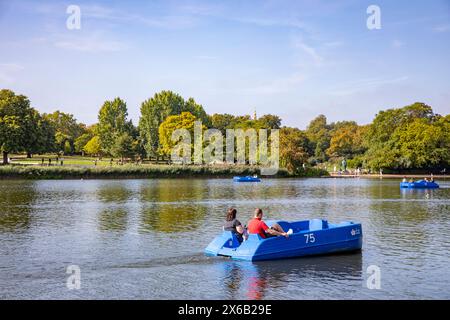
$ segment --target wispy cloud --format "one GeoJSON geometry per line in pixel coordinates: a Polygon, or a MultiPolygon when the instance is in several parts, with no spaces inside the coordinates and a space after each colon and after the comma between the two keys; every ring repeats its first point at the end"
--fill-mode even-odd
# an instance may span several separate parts
{"type": "Polygon", "coordinates": [[[57,36],[58,39],[53,42],[55,47],[70,50],[95,53],[96,52],[114,52],[124,50],[127,46],[123,43],[118,41],[105,39],[102,34],[97,32],[87,35],[63,35],[57,36]]]}
{"type": "Polygon", "coordinates": [[[446,32],[450,31],[450,24],[446,24],[448,25],[440,25],[433,28],[433,31],[439,33],[446,32]]]}
{"type": "Polygon", "coordinates": [[[296,38],[293,43],[295,48],[299,48],[303,52],[313,61],[316,66],[320,66],[324,62],[324,58],[317,52],[316,48],[313,47],[307,44],[300,38],[296,38]]]}
{"type": "Polygon", "coordinates": [[[405,43],[399,40],[396,39],[392,41],[392,47],[395,48],[400,48],[404,46],[405,44],[405,43]]]}
{"type": "Polygon", "coordinates": [[[15,82],[15,76],[21,71],[25,69],[22,65],[15,63],[0,63],[0,85],[9,85],[15,82]]]}
{"type": "Polygon", "coordinates": [[[229,19],[239,22],[265,27],[287,27],[303,29],[306,27],[302,21],[294,19],[279,19],[259,17],[233,17],[229,19]]]}
{"type": "Polygon", "coordinates": [[[381,86],[389,84],[393,84],[403,82],[410,78],[407,76],[399,76],[401,77],[389,78],[374,78],[362,79],[355,81],[349,82],[341,86],[340,88],[330,91],[330,95],[342,96],[346,96],[354,94],[363,91],[375,89],[381,86]]]}
{"type": "Polygon", "coordinates": [[[192,15],[181,12],[170,12],[158,15],[145,15],[141,13],[132,12],[111,7],[106,7],[98,5],[85,5],[81,8],[83,17],[91,19],[107,20],[111,22],[122,23],[128,23],[137,24],[149,27],[165,28],[170,29],[184,28],[193,26],[195,23],[195,19],[193,19],[192,15]]]}

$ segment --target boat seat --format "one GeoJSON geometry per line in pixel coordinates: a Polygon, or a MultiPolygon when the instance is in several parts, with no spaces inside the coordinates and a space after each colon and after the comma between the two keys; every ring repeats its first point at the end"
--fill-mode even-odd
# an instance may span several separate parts
{"type": "Polygon", "coordinates": [[[225,248],[235,248],[239,247],[241,243],[239,241],[237,237],[234,232],[228,231],[226,232],[229,233],[229,238],[224,245],[225,248]]]}
{"type": "Polygon", "coordinates": [[[296,228],[290,223],[286,221],[278,221],[277,223],[284,229],[282,230],[288,231],[289,229],[293,229],[294,233],[298,231],[297,228],[296,228]]]}
{"type": "Polygon", "coordinates": [[[314,231],[326,229],[328,228],[328,223],[326,220],[318,219],[313,219],[309,221],[309,229],[310,231],[314,231]]]}

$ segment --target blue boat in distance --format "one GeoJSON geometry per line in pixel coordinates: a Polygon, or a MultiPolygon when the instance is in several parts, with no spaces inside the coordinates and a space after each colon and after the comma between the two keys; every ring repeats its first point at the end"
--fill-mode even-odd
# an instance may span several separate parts
{"type": "Polygon", "coordinates": [[[362,228],[361,224],[348,221],[337,224],[332,224],[320,219],[314,219],[310,220],[293,222],[279,221],[265,221],[268,226],[276,222],[285,230],[293,229],[293,233],[287,238],[282,236],[263,239],[259,234],[250,234],[247,240],[240,244],[235,235],[229,231],[225,231],[214,239],[205,249],[205,254],[213,256],[225,256],[233,259],[251,261],[268,260],[290,258],[306,256],[330,254],[340,252],[359,251],[362,247],[362,228]]]}
{"type": "Polygon", "coordinates": [[[419,180],[421,181],[411,182],[401,182],[400,184],[400,188],[406,188],[425,189],[435,189],[439,188],[439,185],[437,183],[423,180],[419,180]]]}
{"type": "Polygon", "coordinates": [[[234,178],[233,176],[233,181],[238,182],[261,182],[261,179],[257,177],[247,176],[244,177],[240,176],[235,176],[234,178]]]}

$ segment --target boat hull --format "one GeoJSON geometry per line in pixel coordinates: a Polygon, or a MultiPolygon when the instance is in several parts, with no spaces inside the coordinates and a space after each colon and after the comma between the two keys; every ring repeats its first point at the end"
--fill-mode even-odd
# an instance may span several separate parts
{"type": "Polygon", "coordinates": [[[267,221],[268,224],[275,222],[279,223],[286,231],[290,227],[294,232],[289,238],[281,237],[275,237],[263,239],[258,235],[253,234],[249,236],[248,240],[239,245],[230,232],[224,232],[213,240],[205,250],[205,254],[216,256],[226,256],[238,260],[256,261],[265,260],[281,259],[315,255],[322,255],[340,252],[346,252],[360,250],[362,247],[362,227],[360,223],[346,222],[338,224],[329,224],[324,220],[308,220],[290,223],[283,221],[267,221]],[[316,227],[310,228],[311,221],[315,223],[316,227]],[[318,221],[322,224],[322,228],[316,226],[318,221]]]}
{"type": "Polygon", "coordinates": [[[423,189],[435,189],[439,188],[439,185],[438,184],[434,182],[419,181],[417,182],[401,182],[400,184],[400,188],[423,189]]]}
{"type": "Polygon", "coordinates": [[[261,182],[261,179],[259,178],[251,177],[249,176],[245,177],[241,177],[237,176],[233,178],[233,181],[238,182],[261,182]]]}

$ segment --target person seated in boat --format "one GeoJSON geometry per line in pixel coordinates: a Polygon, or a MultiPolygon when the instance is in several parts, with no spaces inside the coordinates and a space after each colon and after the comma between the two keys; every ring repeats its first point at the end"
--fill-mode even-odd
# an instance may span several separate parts
{"type": "Polygon", "coordinates": [[[429,182],[428,178],[424,178],[425,183],[426,182],[429,182]]]}
{"type": "Polygon", "coordinates": [[[409,181],[410,183],[414,183],[415,182],[413,178],[412,177],[409,181]]]}
{"type": "Polygon", "coordinates": [[[236,235],[236,237],[241,244],[244,240],[243,236],[245,232],[245,230],[241,223],[238,219],[236,219],[237,210],[234,208],[229,208],[226,215],[226,219],[225,223],[223,227],[224,231],[230,231],[236,235]]]}
{"type": "Polygon", "coordinates": [[[263,214],[262,210],[260,208],[256,208],[254,213],[254,217],[248,223],[248,227],[247,229],[249,234],[259,234],[262,238],[266,238],[280,236],[285,236],[287,239],[289,236],[289,234],[283,230],[281,226],[275,223],[272,227],[268,227],[264,221],[262,220],[263,214]]]}
{"type": "Polygon", "coordinates": [[[406,183],[407,181],[407,179],[405,175],[402,182],[406,183]]]}

